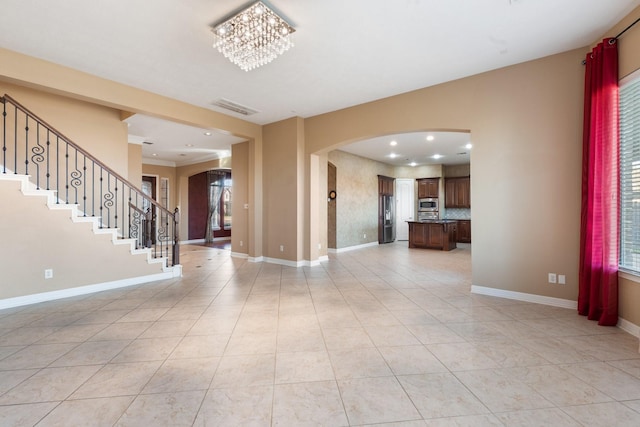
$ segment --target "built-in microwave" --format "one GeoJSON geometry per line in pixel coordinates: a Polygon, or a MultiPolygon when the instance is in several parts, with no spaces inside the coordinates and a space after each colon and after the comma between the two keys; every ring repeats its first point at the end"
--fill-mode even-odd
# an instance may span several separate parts
{"type": "Polygon", "coordinates": [[[438,205],[438,199],[436,198],[423,198],[418,200],[418,212],[436,212],[439,210],[438,205]]]}

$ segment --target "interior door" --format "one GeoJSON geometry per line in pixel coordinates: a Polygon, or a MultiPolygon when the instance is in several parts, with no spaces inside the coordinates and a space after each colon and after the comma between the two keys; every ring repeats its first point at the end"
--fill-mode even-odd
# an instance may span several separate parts
{"type": "Polygon", "coordinates": [[[396,240],[408,240],[409,234],[409,230],[407,222],[414,220],[415,211],[414,184],[414,179],[395,179],[396,187],[396,240]]]}

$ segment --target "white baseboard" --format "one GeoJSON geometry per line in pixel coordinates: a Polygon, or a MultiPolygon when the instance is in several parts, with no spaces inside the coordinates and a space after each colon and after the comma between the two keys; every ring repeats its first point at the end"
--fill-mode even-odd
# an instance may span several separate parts
{"type": "Polygon", "coordinates": [[[328,261],[328,256],[322,256],[317,260],[292,261],[266,257],[250,257],[246,254],[243,253],[231,252],[231,256],[242,259],[246,259],[250,262],[258,263],[259,262],[264,262],[281,265],[284,265],[292,267],[308,267],[319,266],[322,261],[328,261]]]}
{"type": "Polygon", "coordinates": [[[631,322],[621,318],[619,318],[617,325],[617,327],[630,334],[636,337],[640,338],[640,326],[636,325],[631,322]]]}
{"type": "Polygon", "coordinates": [[[190,240],[180,241],[179,244],[194,244],[205,243],[205,239],[193,239],[195,240],[190,240]]]}
{"type": "MultiPolygon", "coordinates": [[[[471,289],[471,293],[499,297],[526,302],[537,303],[552,306],[577,310],[577,302],[575,301],[537,295],[504,290],[500,289],[472,285],[471,289]]],[[[617,327],[634,336],[640,338],[640,326],[636,325],[633,323],[622,318],[618,319],[617,327]]]]}
{"type": "Polygon", "coordinates": [[[10,308],[77,296],[131,286],[150,282],[169,279],[181,276],[181,266],[174,266],[173,270],[162,273],[125,279],[108,282],[65,289],[41,293],[10,298],[0,300],[0,309],[10,308]]]}
{"type": "Polygon", "coordinates": [[[296,268],[305,266],[305,261],[294,261],[275,258],[265,257],[263,257],[264,262],[292,267],[296,268]]]}
{"type": "Polygon", "coordinates": [[[331,253],[341,253],[356,250],[374,246],[378,246],[380,244],[377,242],[370,242],[364,244],[353,246],[335,249],[336,248],[328,248],[328,252],[331,253]]]}
{"type": "Polygon", "coordinates": [[[498,297],[521,301],[541,304],[564,308],[577,309],[577,302],[575,301],[557,298],[537,295],[506,290],[472,285],[471,288],[471,293],[498,297]]]}
{"type": "Polygon", "coordinates": [[[244,259],[248,259],[248,254],[244,253],[232,252],[230,254],[232,257],[244,259]]]}

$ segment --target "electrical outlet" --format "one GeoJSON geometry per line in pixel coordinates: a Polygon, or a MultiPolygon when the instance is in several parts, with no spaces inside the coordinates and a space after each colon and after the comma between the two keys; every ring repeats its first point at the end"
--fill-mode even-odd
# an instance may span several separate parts
{"type": "Polygon", "coordinates": [[[548,282],[553,284],[557,283],[557,277],[556,273],[549,273],[548,276],[548,282]]]}
{"type": "Polygon", "coordinates": [[[51,269],[45,269],[44,272],[44,278],[47,279],[53,278],[53,270],[51,269]]]}
{"type": "Polygon", "coordinates": [[[283,252],[284,250],[284,245],[280,245],[280,252],[283,252]]]}
{"type": "Polygon", "coordinates": [[[566,276],[561,274],[562,275],[558,275],[558,284],[566,284],[566,276]]]}
{"type": "Polygon", "coordinates": [[[321,243],[318,243],[318,250],[321,250],[322,248],[322,247],[321,243]]]}
{"type": "Polygon", "coordinates": [[[244,246],[243,245],[243,243],[242,239],[239,243],[240,247],[244,246]]]}
{"type": "Polygon", "coordinates": [[[366,233],[364,233],[363,236],[364,239],[368,238],[367,237],[366,233]]]}

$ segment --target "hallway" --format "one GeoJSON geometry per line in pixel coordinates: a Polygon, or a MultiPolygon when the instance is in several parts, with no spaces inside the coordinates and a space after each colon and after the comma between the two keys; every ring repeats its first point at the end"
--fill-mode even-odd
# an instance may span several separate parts
{"type": "Polygon", "coordinates": [[[229,251],[193,245],[182,247],[181,256],[185,277],[85,296],[0,311],[0,426],[220,426],[383,425],[388,422],[398,426],[518,426],[541,425],[566,426],[640,426],[640,359],[638,339],[616,328],[603,328],[569,310],[471,294],[470,245],[451,251],[409,250],[405,241],[336,254],[320,266],[298,269],[231,258],[229,251]]]}

